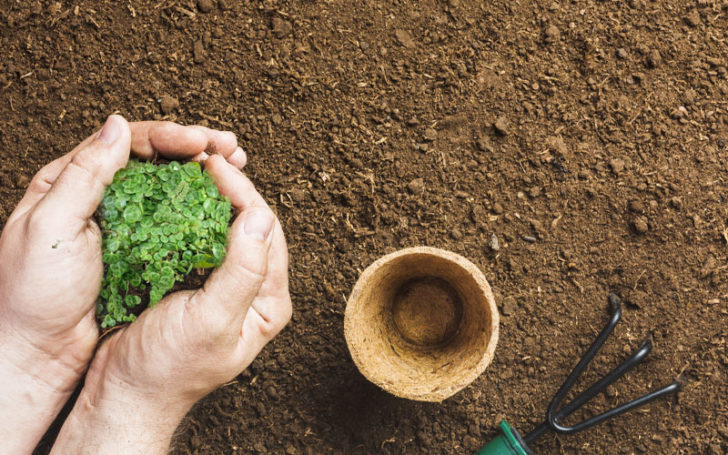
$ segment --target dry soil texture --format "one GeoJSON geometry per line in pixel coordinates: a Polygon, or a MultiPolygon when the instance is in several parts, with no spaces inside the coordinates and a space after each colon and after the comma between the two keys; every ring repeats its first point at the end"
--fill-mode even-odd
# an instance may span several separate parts
{"type": "Polygon", "coordinates": [[[534,448],[540,453],[629,454],[724,454],[728,449],[728,176],[726,172],[728,153],[728,5],[725,0],[399,1],[238,1],[234,0],[3,1],[0,7],[0,218],[4,221],[38,168],[82,140],[113,111],[132,119],[166,119],[234,130],[251,157],[248,173],[280,215],[290,243],[292,289],[295,311],[291,324],[236,381],[205,399],[187,418],[176,442],[175,454],[471,453],[493,437],[501,417],[525,432],[539,423],[552,395],[608,317],[606,295],[612,289],[626,300],[624,318],[586,379],[605,373],[652,331],[655,347],[647,361],[591,404],[592,413],[680,377],[688,383],[682,393],[576,436],[545,435],[534,448]],[[342,332],[345,301],[361,270],[380,255],[414,244],[451,249],[478,263],[495,289],[503,317],[495,362],[470,387],[440,405],[399,400],[375,388],[359,375],[348,356],[342,332]]]}

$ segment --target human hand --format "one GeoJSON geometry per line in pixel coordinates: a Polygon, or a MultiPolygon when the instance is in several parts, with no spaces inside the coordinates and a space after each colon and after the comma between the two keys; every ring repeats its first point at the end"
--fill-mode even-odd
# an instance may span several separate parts
{"type": "Polygon", "coordinates": [[[216,131],[201,127],[185,127],[168,122],[142,122],[128,124],[121,116],[110,116],[102,130],[86,139],[71,152],[42,168],[33,179],[25,195],[8,219],[0,238],[0,418],[3,423],[0,445],[2,453],[22,453],[31,451],[71,393],[90,360],[98,338],[95,309],[103,271],[100,246],[100,231],[92,217],[115,172],[126,164],[130,150],[142,158],[150,158],[157,154],[170,158],[204,160],[213,149],[241,168],[245,163],[245,154],[238,148],[234,133],[216,131]]]}
{"type": "Polygon", "coordinates": [[[54,446],[53,453],[145,453],[167,453],[171,437],[179,422],[193,404],[219,386],[231,380],[249,365],[266,343],[280,331],[290,318],[291,310],[287,273],[288,258],[285,240],[281,226],[263,199],[244,175],[219,157],[213,156],[204,163],[222,193],[230,199],[238,214],[233,223],[226,257],[220,268],[214,271],[202,289],[171,294],[141,314],[136,321],[113,334],[99,349],[89,369],[81,395],[63,427],[54,446]]]}

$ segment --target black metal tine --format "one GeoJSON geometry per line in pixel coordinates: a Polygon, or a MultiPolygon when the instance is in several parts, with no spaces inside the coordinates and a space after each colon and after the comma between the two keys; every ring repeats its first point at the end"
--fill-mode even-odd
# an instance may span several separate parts
{"type": "Polygon", "coordinates": [[[552,429],[548,422],[544,422],[523,437],[524,441],[529,445],[539,438],[545,431],[552,429]]]}
{"type": "Polygon", "coordinates": [[[610,304],[612,313],[609,321],[604,328],[562,385],[552,400],[547,411],[547,422],[550,423],[555,420],[557,413],[557,408],[561,403],[574,385],[584,370],[595,356],[615,327],[621,318],[621,310],[619,298],[611,292],[608,299],[610,304]]]}
{"type": "Polygon", "coordinates": [[[522,438],[529,445],[549,429],[562,433],[570,434],[586,429],[665,395],[677,392],[683,385],[678,381],[648,393],[638,398],[572,426],[565,426],[558,422],[564,419],[589,401],[635,366],[644,360],[652,348],[651,334],[647,336],[641,345],[634,353],[605,376],[592,385],[559,410],[556,409],[568,394],[584,370],[596,355],[621,318],[620,300],[615,294],[609,293],[609,300],[612,313],[609,321],[596,339],[570,374],[553,399],[548,408],[546,421],[522,438]]]}
{"type": "Polygon", "coordinates": [[[589,401],[639,363],[648,355],[652,348],[651,335],[648,335],[641,345],[631,356],[616,367],[605,376],[581,393],[570,402],[557,412],[552,421],[548,421],[556,431],[566,432],[567,427],[557,423],[562,420],[589,401]]]}
{"type": "Polygon", "coordinates": [[[596,425],[606,420],[643,405],[662,396],[679,391],[681,387],[681,383],[676,381],[670,384],[629,402],[586,420],[582,422],[569,427],[562,426],[556,422],[550,422],[552,427],[558,432],[568,434],[575,433],[596,425]]]}
{"type": "Polygon", "coordinates": [[[532,443],[546,431],[552,428],[550,423],[552,416],[556,414],[555,409],[559,406],[583,371],[594,357],[614,329],[621,317],[621,313],[620,300],[615,294],[610,292],[608,299],[610,304],[611,314],[610,319],[588,350],[563,384],[552,400],[548,408],[546,421],[524,436],[524,441],[528,444],[532,443]]]}

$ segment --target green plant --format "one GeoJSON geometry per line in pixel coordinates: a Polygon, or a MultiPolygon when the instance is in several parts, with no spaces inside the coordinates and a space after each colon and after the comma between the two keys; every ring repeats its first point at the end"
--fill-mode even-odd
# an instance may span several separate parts
{"type": "Polygon", "coordinates": [[[182,165],[176,162],[158,165],[131,160],[126,168],[119,170],[105,193],[100,208],[104,273],[97,311],[103,329],[120,323],[133,321],[136,317],[130,310],[139,309],[143,301],[147,300],[149,306],[153,306],[179,281],[194,268],[208,268],[220,265],[224,257],[231,214],[231,202],[220,194],[208,172],[202,172],[199,163],[191,162],[182,165]]]}

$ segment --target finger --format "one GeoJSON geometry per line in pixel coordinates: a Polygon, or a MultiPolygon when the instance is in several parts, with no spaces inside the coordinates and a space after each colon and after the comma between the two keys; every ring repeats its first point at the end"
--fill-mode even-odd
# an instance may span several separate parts
{"type": "Polygon", "coordinates": [[[202,152],[195,156],[190,160],[197,162],[201,164],[205,163],[209,156],[206,152],[202,152]]]}
{"type": "Polygon", "coordinates": [[[272,241],[269,258],[267,275],[249,311],[243,324],[242,336],[244,345],[254,353],[258,352],[285,327],[291,317],[292,311],[292,305],[288,288],[288,254],[284,235],[279,223],[276,223],[272,237],[272,241]]]}
{"type": "Polygon", "coordinates": [[[271,244],[271,232],[275,224],[275,217],[269,208],[251,207],[237,217],[231,228],[231,235],[225,259],[220,267],[212,273],[202,289],[193,298],[192,305],[199,306],[197,314],[203,313],[216,332],[239,333],[245,317],[267,274],[269,251],[271,244]]]}
{"type": "Polygon", "coordinates": [[[23,213],[36,204],[48,191],[57,178],[76,153],[87,146],[98,135],[99,131],[97,131],[82,142],[70,152],[60,157],[46,165],[37,172],[31,181],[27,190],[20,202],[18,204],[14,213],[23,213]]]}
{"type": "Polygon", "coordinates": [[[203,132],[196,128],[183,126],[172,122],[160,121],[143,121],[130,124],[132,134],[131,151],[137,156],[143,159],[152,159],[158,154],[168,159],[189,159],[205,151],[208,146],[209,138],[203,132]]]}
{"type": "Polygon", "coordinates": [[[237,168],[240,169],[244,168],[247,163],[247,154],[241,147],[237,147],[233,154],[227,157],[227,161],[233,165],[237,168]]]}
{"type": "Polygon", "coordinates": [[[241,168],[244,166],[246,160],[242,148],[238,147],[236,135],[230,131],[221,131],[212,129],[198,125],[194,125],[193,128],[204,133],[208,139],[208,145],[205,151],[210,155],[216,154],[220,155],[236,167],[241,168]]]}
{"type": "Polygon", "coordinates": [[[129,156],[131,137],[129,125],[123,117],[113,114],[107,120],[100,133],[83,147],[76,152],[60,173],[45,196],[38,204],[37,208],[43,220],[47,220],[50,228],[58,227],[58,222],[63,223],[67,234],[76,234],[85,228],[89,218],[92,216],[101,200],[105,189],[112,182],[115,172],[125,166],[129,156]]]}
{"type": "Polygon", "coordinates": [[[252,206],[267,207],[267,203],[255,188],[251,181],[239,170],[219,156],[213,155],[205,162],[206,169],[212,176],[221,194],[229,198],[233,206],[239,211],[252,206]]]}
{"type": "Polygon", "coordinates": [[[290,299],[288,291],[288,251],[284,234],[279,222],[277,222],[272,235],[272,242],[269,257],[268,273],[259,293],[262,298],[254,303],[255,309],[260,313],[264,320],[269,321],[272,325],[285,324],[290,316],[290,299]]]}
{"type": "Polygon", "coordinates": [[[68,153],[46,165],[38,171],[31,181],[23,197],[16,207],[12,215],[18,216],[24,213],[37,203],[47,192],[55,181],[57,177],[70,161],[73,155],[68,153]]]}

